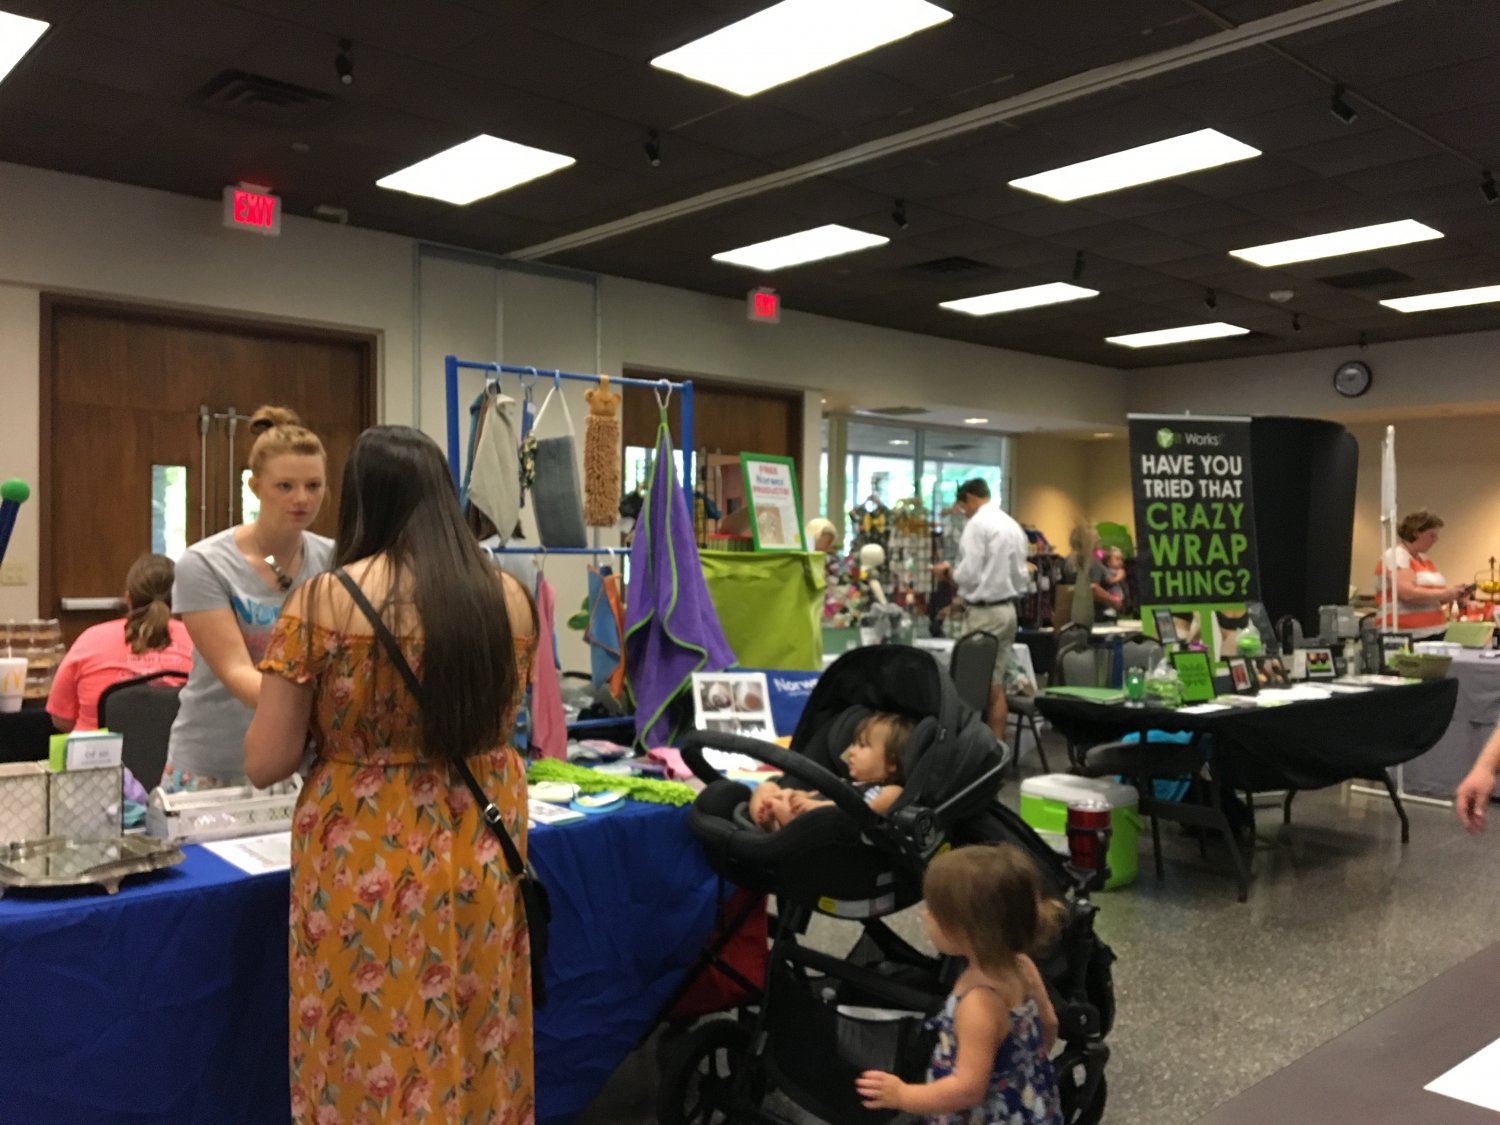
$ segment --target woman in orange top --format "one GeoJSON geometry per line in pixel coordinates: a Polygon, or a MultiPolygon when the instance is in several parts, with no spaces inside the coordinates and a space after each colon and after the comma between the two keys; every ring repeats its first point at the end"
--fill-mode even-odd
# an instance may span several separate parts
{"type": "Polygon", "coordinates": [[[381,425],[359,436],[344,468],[333,574],[321,574],[289,594],[260,665],[264,678],[244,747],[246,775],[259,787],[286,778],[297,768],[310,732],[317,753],[294,812],[289,944],[291,1117],[300,1125],[417,1120],[522,1125],[533,1120],[532,1008],[528,931],[518,883],[453,763],[465,761],[523,857],[526,851],[527,797],[523,763],[507,741],[538,636],[534,609],[523,587],[491,566],[464,522],[444,457],[432,439],[410,427],[381,425]],[[338,574],[348,574],[390,629],[422,687],[415,700],[338,574]]]}
{"type": "Polygon", "coordinates": [[[1398,526],[1399,545],[1395,548],[1391,559],[1383,558],[1377,565],[1377,605],[1384,610],[1386,566],[1390,565],[1395,570],[1396,629],[1419,638],[1441,635],[1446,629],[1448,618],[1445,608],[1448,603],[1467,600],[1469,591],[1464,585],[1450,585],[1426,554],[1437,541],[1444,521],[1434,513],[1420,509],[1407,515],[1398,526]]]}

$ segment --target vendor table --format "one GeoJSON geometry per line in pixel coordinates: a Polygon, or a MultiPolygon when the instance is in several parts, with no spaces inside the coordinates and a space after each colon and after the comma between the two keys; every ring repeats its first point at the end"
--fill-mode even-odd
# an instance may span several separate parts
{"type": "MultiPolygon", "coordinates": [[[[6,896],[0,908],[0,1116],[4,1122],[245,1125],[288,1121],[287,931],[288,879],[286,872],[250,876],[199,847],[187,846],[184,864],[123,886],[118,895],[6,896]]],[[[628,802],[623,809],[578,823],[532,830],[529,855],[552,900],[546,1008],[537,1014],[535,1028],[538,1122],[572,1122],[656,1020],[706,942],[714,916],[718,883],[686,828],[686,809],[628,802]]]]}
{"type": "Polygon", "coordinates": [[[1496,1112],[1423,1089],[1426,1085],[1500,1038],[1500,945],[1494,945],[1443,973],[1349,1031],[1328,1042],[1199,1119],[1198,1125],[1261,1125],[1268,1122],[1356,1122],[1360,1125],[1408,1125],[1439,1122],[1443,1125],[1495,1125],[1496,1112]]]}
{"type": "MultiPolygon", "coordinates": [[[[1405,764],[1402,773],[1402,788],[1406,792],[1451,800],[1459,783],[1472,767],[1489,735],[1500,720],[1500,660],[1481,651],[1463,650],[1454,659],[1448,676],[1458,683],[1457,702],[1452,720],[1445,734],[1429,751],[1405,764]]],[[[1495,795],[1500,798],[1500,782],[1495,795]]]]}
{"type": "MultiPolygon", "coordinates": [[[[1234,861],[1241,901],[1248,896],[1249,872],[1221,806],[1223,788],[1249,792],[1316,789],[1354,779],[1385,779],[1385,769],[1411,760],[1440,740],[1454,711],[1458,684],[1451,680],[1428,681],[1265,707],[1235,707],[1204,714],[1151,706],[1131,707],[1042,694],[1036,701],[1040,713],[1073,744],[1088,745],[1116,741],[1128,734],[1158,731],[1191,733],[1201,752],[1199,766],[1212,754],[1212,793],[1207,808],[1155,799],[1149,771],[1133,772],[1127,763],[1121,772],[1139,782],[1141,814],[1151,816],[1158,875],[1162,871],[1156,816],[1222,831],[1234,861]],[[1211,752],[1202,738],[1211,735],[1211,752]]],[[[1397,809],[1406,835],[1406,818],[1397,801],[1397,809]]]]}

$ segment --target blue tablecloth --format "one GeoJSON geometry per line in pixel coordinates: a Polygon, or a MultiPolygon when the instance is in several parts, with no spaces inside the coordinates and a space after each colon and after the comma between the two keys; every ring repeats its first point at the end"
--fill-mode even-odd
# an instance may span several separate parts
{"type": "MultiPolygon", "coordinates": [[[[249,876],[200,848],[189,846],[183,865],[124,885],[118,895],[12,896],[0,899],[0,1121],[40,1125],[207,1123],[214,1125],[286,1124],[289,1113],[287,1066],[287,874],[249,876]]],[[[686,829],[685,809],[628,802],[623,809],[576,824],[536,829],[531,836],[532,862],[550,891],[554,911],[548,967],[549,1005],[535,1021],[538,1122],[571,1122],[655,1021],[707,939],[713,920],[717,882],[686,829]]]]}

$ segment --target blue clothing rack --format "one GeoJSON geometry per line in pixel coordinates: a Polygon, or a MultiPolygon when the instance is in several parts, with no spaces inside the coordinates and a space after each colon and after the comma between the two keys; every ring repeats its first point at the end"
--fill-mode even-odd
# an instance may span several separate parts
{"type": "MultiPolygon", "coordinates": [[[[507,374],[559,381],[568,380],[598,384],[601,375],[542,370],[535,367],[462,360],[452,354],[445,357],[445,378],[448,456],[450,471],[457,486],[462,484],[462,464],[458,378],[460,370],[474,370],[496,375],[507,374]]],[[[690,496],[695,486],[693,475],[693,385],[691,381],[651,380],[610,376],[611,384],[649,389],[659,392],[679,393],[681,397],[681,422],[678,442],[683,486],[690,496]]],[[[551,554],[600,554],[601,548],[558,548],[545,551],[551,554]]],[[[543,553],[543,548],[506,548],[497,549],[503,553],[543,553]]]]}

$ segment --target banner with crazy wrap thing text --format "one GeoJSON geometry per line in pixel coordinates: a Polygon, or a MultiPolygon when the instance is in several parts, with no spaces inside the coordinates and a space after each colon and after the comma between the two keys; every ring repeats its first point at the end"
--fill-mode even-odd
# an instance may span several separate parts
{"type": "Polygon", "coordinates": [[[1249,418],[1131,415],[1128,420],[1141,603],[1145,605],[1196,606],[1239,603],[1260,598],[1251,478],[1249,418]]]}

